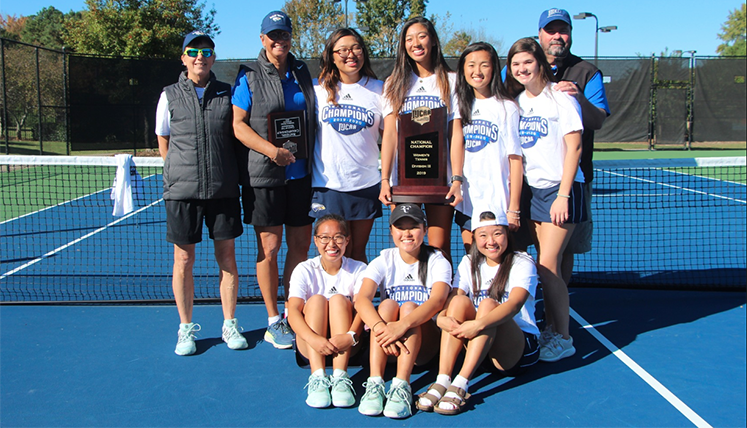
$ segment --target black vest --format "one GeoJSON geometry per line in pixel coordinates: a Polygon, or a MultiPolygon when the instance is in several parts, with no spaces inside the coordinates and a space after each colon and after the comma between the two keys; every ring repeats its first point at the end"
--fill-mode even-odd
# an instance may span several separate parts
{"type": "Polygon", "coordinates": [[[216,80],[212,72],[203,96],[202,103],[198,99],[193,82],[187,77],[187,73],[183,71],[177,83],[163,88],[169,103],[170,125],[170,133],[168,150],[164,165],[163,177],[164,187],[164,199],[169,200],[233,198],[239,196],[238,179],[238,164],[236,160],[236,151],[238,143],[233,134],[231,93],[231,86],[216,80]]]}
{"type": "MultiPolygon", "coordinates": [[[[563,61],[561,66],[557,70],[555,76],[557,81],[568,81],[575,82],[583,93],[587,84],[591,79],[599,70],[592,64],[570,53],[563,61]]],[[[584,123],[584,130],[582,136],[582,153],[580,161],[580,166],[585,178],[587,184],[593,180],[593,167],[592,163],[594,143],[594,131],[589,128],[584,123]]]]}
{"type": "MultiPolygon", "coordinates": [[[[260,137],[268,139],[268,122],[267,117],[269,113],[285,111],[285,105],[281,79],[274,65],[268,61],[264,48],[262,49],[257,60],[256,69],[243,65],[239,68],[245,72],[252,95],[251,110],[249,114],[249,125],[260,137]]],[[[246,150],[245,155],[249,184],[253,187],[277,187],[285,184],[285,167],[278,166],[265,155],[253,150],[246,150]]],[[[308,153],[314,153],[316,117],[315,110],[315,98],[311,76],[305,63],[296,60],[293,54],[288,54],[288,68],[292,73],[299,85],[305,98],[306,108],[308,147],[308,153]]],[[[311,156],[307,161],[307,172],[312,173],[311,156]]]]}

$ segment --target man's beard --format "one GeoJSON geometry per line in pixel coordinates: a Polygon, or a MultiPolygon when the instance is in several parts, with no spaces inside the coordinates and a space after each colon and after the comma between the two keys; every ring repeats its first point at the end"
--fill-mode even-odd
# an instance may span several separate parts
{"type": "Polygon", "coordinates": [[[558,57],[565,57],[568,53],[569,49],[569,45],[564,43],[563,45],[556,43],[551,43],[548,48],[546,53],[551,56],[558,57]]]}

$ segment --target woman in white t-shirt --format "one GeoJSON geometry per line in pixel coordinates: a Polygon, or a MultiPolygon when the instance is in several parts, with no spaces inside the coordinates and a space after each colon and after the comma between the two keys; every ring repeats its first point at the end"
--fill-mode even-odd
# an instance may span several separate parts
{"type": "Polygon", "coordinates": [[[457,70],[456,93],[459,108],[455,110],[454,127],[461,127],[464,140],[452,141],[455,146],[460,145],[463,152],[463,171],[465,180],[462,186],[463,200],[456,208],[455,221],[462,229],[462,238],[467,251],[472,241],[472,229],[470,222],[475,206],[494,206],[507,216],[511,231],[519,230],[520,200],[523,177],[522,154],[518,131],[520,114],[516,103],[509,96],[499,76],[500,62],[493,46],[483,41],[468,46],[460,57],[457,70]]]}
{"type": "Polygon", "coordinates": [[[527,188],[523,193],[524,204],[522,210],[529,220],[530,232],[538,253],[538,271],[542,285],[545,308],[545,329],[540,338],[540,361],[553,362],[574,355],[573,339],[569,336],[569,299],[568,290],[561,271],[563,252],[576,224],[586,220],[583,196],[584,178],[579,166],[582,147],[581,142],[582,125],[580,107],[577,101],[568,94],[554,89],[553,75],[543,50],[537,42],[529,37],[516,41],[509,50],[506,82],[510,96],[516,96],[521,110],[520,133],[524,158],[524,171],[527,188]]]}
{"type": "Polygon", "coordinates": [[[319,78],[314,80],[317,114],[317,141],[315,145],[312,179],[313,196],[309,215],[316,218],[332,213],[341,215],[348,223],[350,230],[350,242],[347,248],[346,256],[363,262],[367,261],[365,251],[374,219],[382,216],[381,204],[378,199],[380,188],[379,155],[378,140],[383,127],[382,116],[382,98],[383,82],[377,79],[370,65],[367,49],[361,36],[353,29],[343,28],[335,31],[327,41],[321,59],[321,70],[319,78]]]}
{"type": "MultiPolygon", "coordinates": [[[[384,130],[381,149],[381,190],[379,198],[386,206],[392,205],[392,186],[398,185],[397,160],[401,153],[396,153],[398,130],[398,115],[412,112],[415,108],[423,106],[433,109],[443,107],[447,108],[450,117],[456,107],[453,92],[455,81],[455,75],[450,69],[443,56],[438,36],[433,25],[427,18],[415,17],[405,23],[399,39],[399,46],[392,74],[387,78],[384,90],[384,130]]],[[[429,221],[428,238],[429,244],[443,250],[446,254],[450,254],[450,237],[454,211],[453,207],[461,201],[462,161],[463,151],[451,151],[447,161],[447,177],[450,177],[451,186],[442,204],[424,204],[429,221]],[[446,201],[453,196],[454,200],[450,204],[446,201]]],[[[448,139],[461,140],[461,129],[448,128],[448,139]]]]}
{"type": "Polygon", "coordinates": [[[382,413],[389,418],[404,418],[411,415],[412,393],[409,381],[414,365],[426,364],[437,352],[439,334],[433,317],[442,309],[451,289],[452,267],[439,249],[423,244],[426,232],[425,216],[419,206],[414,204],[400,204],[392,212],[390,219],[390,230],[396,248],[384,250],[367,267],[355,307],[371,332],[370,353],[370,376],[365,384],[366,391],[360,401],[359,412],[365,415],[374,416],[382,413]],[[396,376],[392,380],[389,391],[385,394],[383,376],[388,358],[396,359],[396,376]],[[378,289],[381,301],[377,309],[373,302],[378,289]]]}
{"type": "Polygon", "coordinates": [[[486,211],[476,209],[472,219],[473,239],[469,255],[465,255],[460,264],[454,281],[458,289],[456,295],[452,296],[438,318],[438,325],[442,329],[438,375],[435,383],[419,396],[417,404],[419,409],[449,415],[458,414],[467,402],[469,381],[482,361],[487,357],[484,366],[506,376],[516,377],[538,361],[538,330],[534,316],[534,299],[537,283],[537,273],[534,261],[524,252],[514,252],[507,218],[497,209],[486,211]],[[465,346],[467,351],[457,377],[452,382],[451,377],[458,355],[465,346]]]}
{"type": "Polygon", "coordinates": [[[355,351],[362,328],[362,322],[353,309],[353,300],[361,281],[366,264],[343,256],[349,241],[349,234],[346,222],[339,215],[328,215],[318,219],[313,229],[314,242],[320,255],[297,265],[291,275],[288,301],[289,321],[296,335],[296,350],[299,361],[307,360],[312,372],[307,385],[308,393],[306,402],[310,407],[323,408],[332,405],[336,407],[351,407],[355,402],[352,383],[347,373],[347,368],[350,356],[355,351]],[[325,374],[326,358],[332,357],[333,374],[330,378],[325,374]]]}

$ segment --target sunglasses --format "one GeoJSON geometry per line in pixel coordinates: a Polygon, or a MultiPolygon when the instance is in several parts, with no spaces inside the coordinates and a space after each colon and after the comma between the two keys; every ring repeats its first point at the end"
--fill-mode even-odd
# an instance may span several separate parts
{"type": "Polygon", "coordinates": [[[187,57],[196,58],[200,53],[203,57],[208,58],[214,55],[215,51],[213,49],[209,48],[198,49],[196,48],[189,48],[184,51],[184,55],[185,55],[189,56],[187,57]]]}
{"type": "Polygon", "coordinates": [[[285,31],[279,30],[275,30],[270,32],[266,34],[270,39],[275,41],[279,40],[283,41],[287,41],[291,39],[291,33],[285,31]]]}

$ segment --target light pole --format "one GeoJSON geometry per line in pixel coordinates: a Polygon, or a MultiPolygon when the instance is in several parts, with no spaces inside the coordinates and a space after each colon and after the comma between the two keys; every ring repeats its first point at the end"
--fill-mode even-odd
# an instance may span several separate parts
{"type": "Polygon", "coordinates": [[[582,12],[572,17],[577,20],[582,20],[591,17],[595,18],[595,43],[594,60],[595,66],[597,65],[598,53],[598,36],[599,32],[608,33],[619,28],[616,26],[611,26],[599,27],[598,19],[597,16],[592,13],[588,12],[582,12]]]}
{"type": "MultiPolygon", "coordinates": [[[[349,28],[348,19],[348,0],[344,0],[344,14],[344,18],[345,28],[349,28]]],[[[359,2],[360,3],[368,1],[366,0],[352,0],[355,2],[359,2]]],[[[343,1],[343,0],[330,0],[334,3],[338,3],[343,1]]]]}

